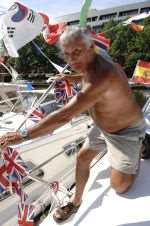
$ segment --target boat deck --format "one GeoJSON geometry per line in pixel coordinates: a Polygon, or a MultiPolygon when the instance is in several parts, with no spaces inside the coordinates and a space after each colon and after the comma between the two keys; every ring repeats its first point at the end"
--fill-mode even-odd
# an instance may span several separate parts
{"type": "MultiPolygon", "coordinates": [[[[150,171],[150,160],[141,160],[141,169],[139,174],[133,186],[128,193],[122,195],[116,194],[114,190],[110,186],[109,180],[110,170],[109,162],[106,154],[91,170],[91,174],[84,193],[82,205],[81,206],[77,213],[64,223],[61,223],[61,225],[68,226],[122,226],[150,226],[150,179],[149,175],[150,171]]],[[[51,213],[39,226],[54,226],[59,225],[53,221],[53,218],[51,213]]]]}

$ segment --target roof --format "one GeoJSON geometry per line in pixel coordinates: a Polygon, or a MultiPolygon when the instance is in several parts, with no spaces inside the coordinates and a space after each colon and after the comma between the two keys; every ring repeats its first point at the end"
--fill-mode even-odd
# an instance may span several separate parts
{"type": "MultiPolygon", "coordinates": [[[[121,195],[116,194],[114,190],[110,186],[110,181],[109,177],[110,173],[110,168],[108,160],[106,154],[103,159],[94,166],[91,171],[90,177],[85,190],[82,204],[76,215],[75,215],[69,220],[62,225],[65,226],[92,226],[90,225],[98,226],[102,225],[103,226],[150,226],[150,216],[149,212],[150,198],[150,181],[149,177],[150,167],[150,160],[141,160],[141,169],[139,174],[133,186],[127,194],[121,195]]],[[[40,226],[59,226],[54,221],[51,213],[44,221],[40,226]]]]}

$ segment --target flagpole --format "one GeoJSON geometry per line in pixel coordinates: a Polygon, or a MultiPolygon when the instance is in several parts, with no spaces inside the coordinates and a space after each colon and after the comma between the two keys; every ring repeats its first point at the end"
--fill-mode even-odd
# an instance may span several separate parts
{"type": "MultiPolygon", "coordinates": [[[[19,126],[16,131],[19,131],[27,120],[31,115],[32,114],[34,110],[36,110],[47,96],[49,92],[54,86],[56,82],[56,80],[54,80],[49,86],[46,90],[45,92],[35,104],[32,109],[28,112],[25,119],[24,120],[19,126]]],[[[66,69],[67,69],[69,65],[68,64],[62,69],[64,70],[60,73],[64,73],[66,69]]]]}

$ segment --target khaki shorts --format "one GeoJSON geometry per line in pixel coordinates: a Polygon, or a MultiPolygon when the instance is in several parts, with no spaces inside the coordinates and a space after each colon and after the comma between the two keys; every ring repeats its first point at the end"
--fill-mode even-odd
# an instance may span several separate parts
{"type": "Polygon", "coordinates": [[[144,119],[139,122],[135,124],[134,124],[127,128],[119,131],[115,133],[108,133],[95,126],[90,130],[88,135],[83,146],[85,148],[91,149],[97,151],[102,151],[102,152],[107,149],[110,159],[111,167],[127,174],[136,174],[137,170],[138,170],[141,147],[145,134],[145,123],[144,119]]]}

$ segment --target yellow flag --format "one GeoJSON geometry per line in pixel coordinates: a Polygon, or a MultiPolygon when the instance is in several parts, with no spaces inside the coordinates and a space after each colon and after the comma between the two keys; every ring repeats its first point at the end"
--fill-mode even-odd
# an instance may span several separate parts
{"type": "Polygon", "coordinates": [[[136,65],[132,79],[132,81],[139,83],[145,83],[150,84],[150,61],[138,60],[137,64],[136,65]]]}

